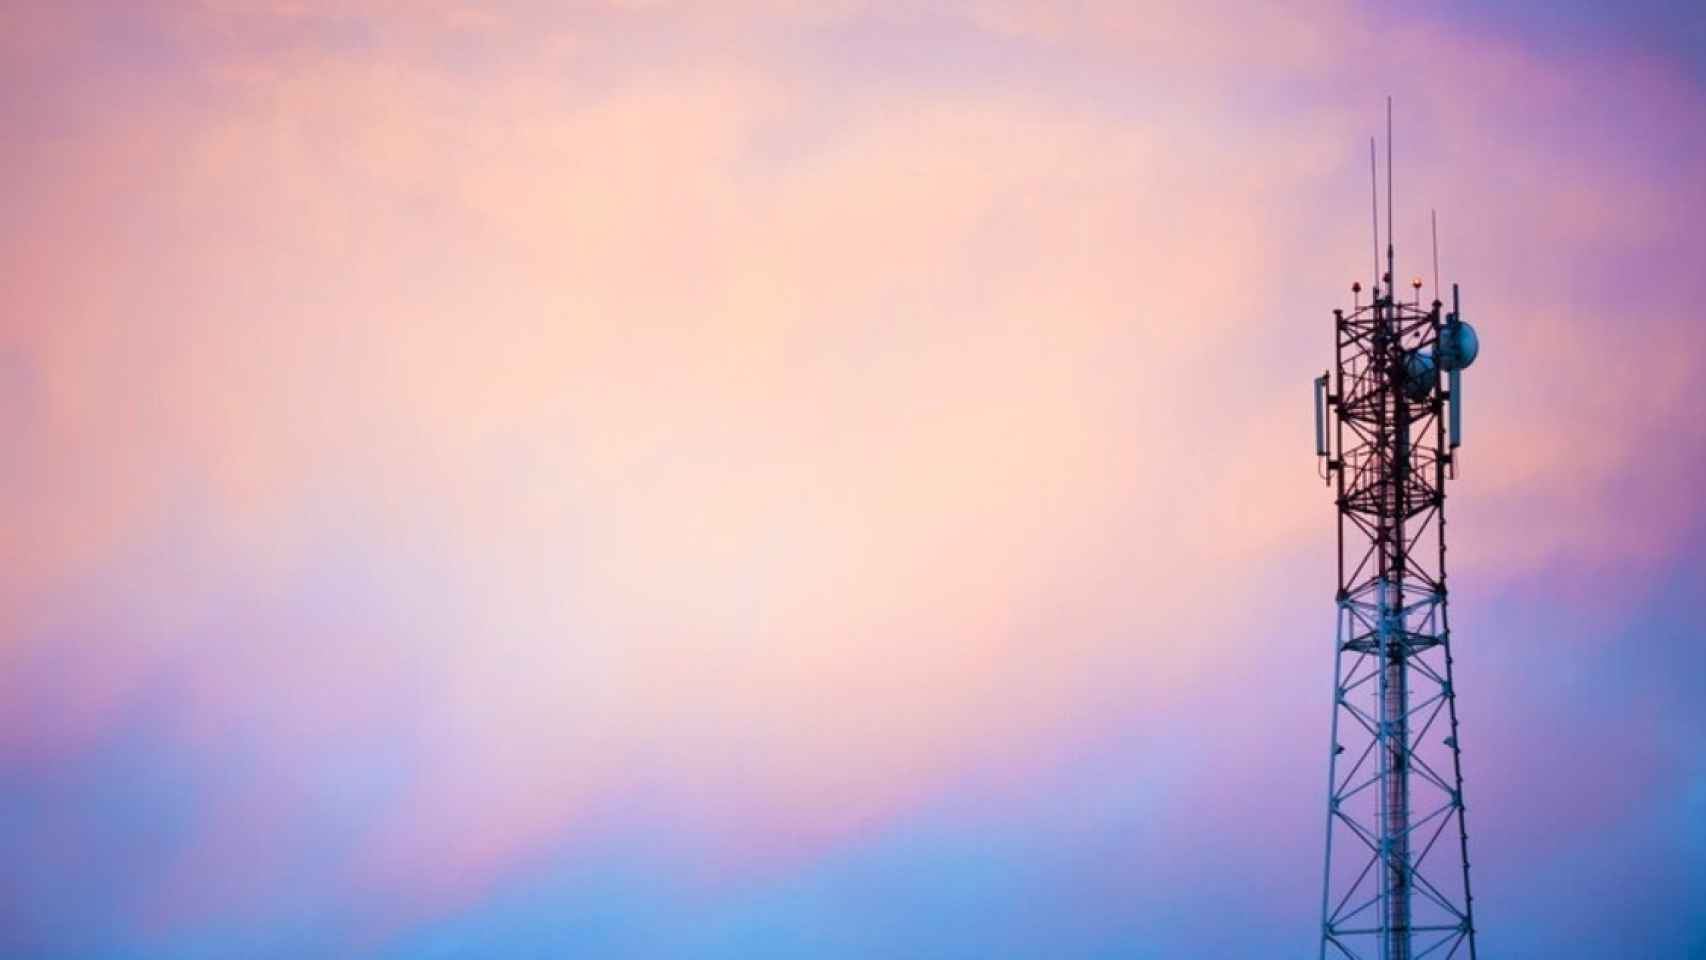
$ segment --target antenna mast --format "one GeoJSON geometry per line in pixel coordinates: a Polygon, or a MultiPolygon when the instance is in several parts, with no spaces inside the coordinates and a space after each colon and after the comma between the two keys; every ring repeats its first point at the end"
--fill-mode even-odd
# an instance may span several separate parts
{"type": "Polygon", "coordinates": [[[1378,300],[1380,287],[1380,266],[1378,200],[1378,182],[1376,170],[1376,140],[1371,136],[1370,141],[1371,209],[1373,235],[1374,273],[1374,285],[1371,294],[1373,299],[1378,300]]]}
{"type": "Polygon", "coordinates": [[[1446,315],[1438,296],[1437,217],[1434,221],[1435,298],[1428,308],[1396,299],[1390,102],[1387,98],[1388,208],[1385,274],[1380,275],[1377,166],[1374,140],[1370,150],[1377,283],[1372,302],[1334,311],[1335,368],[1315,381],[1317,456],[1325,461],[1329,483],[1336,481],[1339,547],[1333,707],[1320,956],[1406,960],[1476,957],[1445,571],[1445,485],[1461,435],[1462,372],[1475,358],[1478,340],[1456,306],[1446,315]]]}
{"type": "Polygon", "coordinates": [[[1432,240],[1434,301],[1439,301],[1439,265],[1437,219],[1437,211],[1430,210],[1430,221],[1432,240]]]}
{"type": "Polygon", "coordinates": [[[1387,274],[1386,278],[1389,295],[1395,287],[1396,279],[1394,264],[1393,224],[1394,220],[1393,204],[1392,117],[1392,98],[1387,96],[1387,145],[1388,177],[1387,181],[1388,193],[1387,246],[1387,274]]]}

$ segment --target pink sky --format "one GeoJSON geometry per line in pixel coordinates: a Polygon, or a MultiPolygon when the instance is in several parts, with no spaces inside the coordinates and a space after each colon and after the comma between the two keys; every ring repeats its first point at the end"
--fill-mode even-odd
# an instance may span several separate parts
{"type": "MultiPolygon", "coordinates": [[[[1671,53],[1631,42],[1551,50],[1520,30],[1331,6],[951,3],[927,15],[856,3],[164,3],[0,12],[10,137],[1,249],[0,423],[10,451],[0,580],[0,794],[68,805],[12,839],[67,889],[104,890],[96,932],[60,939],[58,887],[40,885],[8,923],[22,951],[283,950],[300,923],[332,954],[408,953],[410,932],[474,916],[531,874],[585,863],[593,875],[634,830],[672,837],[662,853],[668,882],[698,891],[657,908],[734,923],[728,890],[803,888],[819,865],[862,853],[922,817],[1003,837],[1070,830],[1035,794],[1083,786],[1082,758],[1130,766],[1132,816],[1181,823],[1195,809],[1244,840],[1296,834],[1274,849],[1313,851],[1329,667],[1331,505],[1312,482],[1307,381],[1329,360],[1329,311],[1367,280],[1366,141],[1389,91],[1397,100],[1399,269],[1428,273],[1427,210],[1441,214],[1442,274],[1461,284],[1485,345],[1471,390],[1467,464],[1452,490],[1470,795],[1507,839],[1488,839],[1487,898],[1522,919],[1516,805],[1546,771],[1505,710],[1588,725],[1577,674],[1637,640],[1630,618],[1652,615],[1653,656],[1700,668],[1682,614],[1647,613],[1668,582],[1699,580],[1700,71],[1671,53]],[[170,798],[136,798],[112,766],[116,743],[170,798]],[[103,825],[117,819],[159,842],[104,858],[103,825]]],[[[1655,807],[1699,812],[1698,698],[1642,697],[1645,672],[1624,679],[1634,701],[1607,721],[1605,753],[1561,802],[1554,831],[1596,830],[1655,807]]],[[[1153,838],[1117,879],[1073,874],[1107,943],[1153,928],[1166,904],[1157,864],[1192,855],[1153,838]]],[[[1314,854],[1264,863],[1247,882],[1266,890],[1318,883],[1314,854]]],[[[1534,919],[1487,920],[1489,944],[1550,945],[1534,919]]],[[[1669,863],[1697,885],[1706,850],[1669,863]]]]}

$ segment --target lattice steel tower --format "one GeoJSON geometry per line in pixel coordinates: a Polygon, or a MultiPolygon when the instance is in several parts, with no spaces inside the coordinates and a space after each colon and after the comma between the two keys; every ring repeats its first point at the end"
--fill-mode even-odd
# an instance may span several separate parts
{"type": "Polygon", "coordinates": [[[1462,318],[1457,286],[1451,287],[1452,310],[1442,315],[1435,241],[1435,300],[1423,307],[1418,276],[1406,303],[1392,280],[1390,101],[1388,105],[1388,235],[1382,272],[1375,201],[1375,282],[1365,305],[1353,284],[1353,310],[1333,310],[1335,368],[1315,381],[1316,446],[1328,484],[1336,482],[1339,550],[1333,705],[1320,956],[1409,960],[1476,956],[1446,582],[1445,489],[1461,439],[1462,373],[1478,353],[1475,332],[1462,318]]]}

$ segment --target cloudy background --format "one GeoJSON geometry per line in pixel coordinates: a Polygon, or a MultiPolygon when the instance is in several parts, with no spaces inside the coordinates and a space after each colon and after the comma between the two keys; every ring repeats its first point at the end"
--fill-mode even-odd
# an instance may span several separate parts
{"type": "Polygon", "coordinates": [[[1317,931],[1332,631],[1332,504],[1313,474],[1307,383],[1330,359],[1329,312],[1370,276],[1365,142],[1396,97],[1399,272],[1427,275],[1428,209],[1440,210],[1441,268],[1483,335],[1451,510],[1454,629],[1480,948],[1495,958],[1706,955],[1706,654],[1695,606],[1706,578],[1701,220],[1706,219],[1706,16],[1658,2],[1612,14],[1565,5],[1447,6],[958,2],[204,2],[8,4],[0,12],[0,446],[0,952],[27,957],[1137,958],[1312,955],[1317,931]]]}

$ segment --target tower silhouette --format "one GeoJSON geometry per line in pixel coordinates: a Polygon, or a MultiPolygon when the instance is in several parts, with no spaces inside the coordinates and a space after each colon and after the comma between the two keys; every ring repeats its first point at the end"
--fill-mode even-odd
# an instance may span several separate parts
{"type": "Polygon", "coordinates": [[[1335,366],[1315,381],[1316,450],[1327,484],[1336,484],[1338,555],[1333,700],[1320,956],[1412,960],[1476,956],[1446,574],[1445,491],[1462,440],[1463,372],[1479,352],[1475,331],[1464,319],[1455,283],[1447,313],[1438,297],[1436,229],[1435,298],[1426,308],[1420,303],[1421,278],[1414,279],[1409,303],[1398,295],[1391,238],[1390,100],[1388,104],[1388,235],[1382,272],[1375,201],[1376,282],[1362,304],[1360,284],[1353,285],[1353,309],[1333,311],[1335,366]]]}

